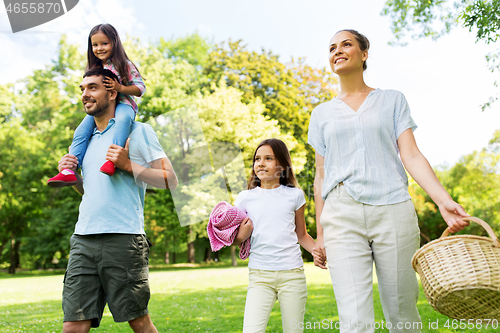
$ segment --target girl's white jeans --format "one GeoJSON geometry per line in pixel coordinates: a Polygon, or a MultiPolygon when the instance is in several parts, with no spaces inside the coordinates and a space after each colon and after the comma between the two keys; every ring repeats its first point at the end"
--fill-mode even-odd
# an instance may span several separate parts
{"type": "Polygon", "coordinates": [[[265,332],[270,314],[276,299],[279,299],[282,319],[283,332],[303,332],[303,324],[307,294],[307,287],[303,266],[292,270],[272,271],[253,269],[249,269],[249,283],[245,308],[243,333],[265,332]]]}
{"type": "Polygon", "coordinates": [[[373,291],[373,264],[375,263],[379,292],[385,318],[384,325],[391,332],[420,332],[422,324],[416,305],[419,291],[416,274],[411,265],[412,256],[419,247],[419,230],[417,218],[413,204],[411,200],[396,204],[379,206],[369,205],[357,202],[349,195],[344,186],[337,186],[329,194],[325,202],[320,221],[324,231],[324,243],[340,320],[340,333],[363,332],[374,332],[375,328],[379,328],[381,323],[374,324],[373,291]]]}

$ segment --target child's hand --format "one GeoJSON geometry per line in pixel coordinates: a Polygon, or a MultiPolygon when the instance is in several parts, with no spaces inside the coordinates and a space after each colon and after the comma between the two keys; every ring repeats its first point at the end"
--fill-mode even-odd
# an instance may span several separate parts
{"type": "Polygon", "coordinates": [[[251,236],[251,235],[253,231],[253,223],[250,219],[249,217],[248,217],[243,220],[241,224],[237,235],[234,241],[235,244],[238,245],[242,243],[251,236]]]}
{"type": "Polygon", "coordinates": [[[121,90],[121,85],[116,79],[112,79],[109,77],[105,77],[103,80],[103,84],[106,88],[106,90],[114,90],[118,92],[122,91],[121,90]]]}
{"type": "Polygon", "coordinates": [[[314,248],[312,253],[314,260],[314,265],[323,269],[327,269],[326,264],[326,257],[323,252],[318,249],[314,248]]]}

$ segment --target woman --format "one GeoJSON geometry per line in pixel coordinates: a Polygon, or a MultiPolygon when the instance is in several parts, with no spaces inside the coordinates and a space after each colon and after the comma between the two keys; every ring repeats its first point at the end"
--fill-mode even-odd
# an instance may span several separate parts
{"type": "Polygon", "coordinates": [[[316,107],[311,116],[308,138],[316,153],[315,200],[317,224],[317,251],[315,255],[315,265],[325,268],[325,254],[327,259],[339,312],[341,332],[374,332],[374,326],[372,266],[375,262],[380,297],[386,321],[385,325],[392,332],[420,332],[421,322],[416,305],[418,297],[418,283],[411,265],[411,258],[419,246],[419,231],[417,218],[408,190],[408,182],[405,169],[428,194],[437,205],[450,230],[455,233],[469,224],[460,218],[468,216],[462,207],[453,200],[440,183],[428,162],[418,149],[412,132],[416,127],[403,94],[397,91],[376,89],[366,86],[363,76],[368,56],[369,42],[366,37],[354,30],[342,30],[335,34],[330,42],[329,62],[333,72],[339,76],[340,92],[337,97],[316,107]]]}

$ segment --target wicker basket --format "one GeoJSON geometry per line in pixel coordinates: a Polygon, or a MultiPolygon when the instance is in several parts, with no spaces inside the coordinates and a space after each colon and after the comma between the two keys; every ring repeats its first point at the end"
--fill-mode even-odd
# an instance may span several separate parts
{"type": "Polygon", "coordinates": [[[491,238],[478,236],[466,235],[448,236],[447,228],[440,238],[425,245],[414,254],[412,261],[413,268],[419,273],[422,285],[427,299],[434,309],[450,318],[459,319],[495,319],[500,320],[500,243],[490,226],[486,222],[474,217],[467,217],[462,220],[475,222],[481,225],[488,233],[491,238]]]}

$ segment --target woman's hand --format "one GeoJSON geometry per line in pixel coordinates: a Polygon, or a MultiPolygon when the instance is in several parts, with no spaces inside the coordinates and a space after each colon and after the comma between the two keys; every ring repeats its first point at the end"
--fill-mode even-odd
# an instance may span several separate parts
{"type": "Polygon", "coordinates": [[[109,77],[105,77],[103,80],[103,84],[106,88],[106,90],[115,90],[116,92],[120,92],[122,87],[122,86],[116,79],[112,79],[109,77]]]}
{"type": "Polygon", "coordinates": [[[463,221],[461,217],[466,217],[471,216],[466,213],[464,209],[461,205],[450,199],[443,202],[439,207],[440,212],[443,218],[447,224],[448,228],[451,233],[457,232],[463,229],[470,224],[469,222],[463,221]]]}
{"type": "Polygon", "coordinates": [[[251,218],[247,217],[242,222],[239,228],[238,233],[234,241],[234,245],[239,245],[244,242],[244,241],[250,237],[253,231],[253,222],[249,219],[251,218]]]}

